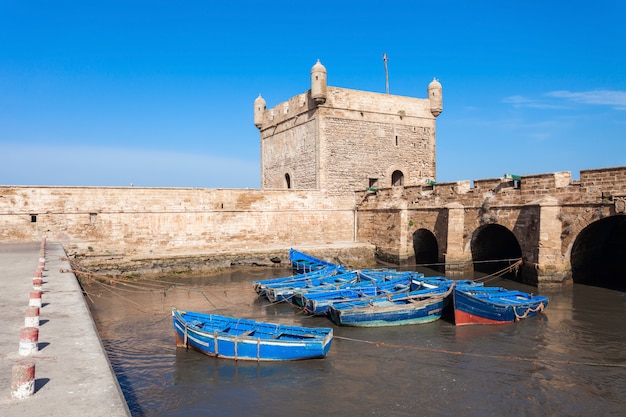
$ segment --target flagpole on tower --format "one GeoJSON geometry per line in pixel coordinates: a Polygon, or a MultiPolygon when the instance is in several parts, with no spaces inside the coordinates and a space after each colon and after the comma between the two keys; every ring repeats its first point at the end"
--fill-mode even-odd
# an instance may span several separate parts
{"type": "Polygon", "coordinates": [[[386,52],[384,52],[383,57],[384,64],[385,70],[386,88],[386,93],[389,94],[389,85],[388,70],[387,61],[389,60],[387,57],[386,52]]]}

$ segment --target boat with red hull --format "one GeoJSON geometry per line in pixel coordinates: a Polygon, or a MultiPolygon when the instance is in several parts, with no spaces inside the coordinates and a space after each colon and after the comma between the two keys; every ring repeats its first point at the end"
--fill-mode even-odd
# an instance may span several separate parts
{"type": "Polygon", "coordinates": [[[499,287],[477,287],[475,288],[455,288],[453,292],[454,319],[456,326],[476,324],[503,324],[515,322],[528,317],[534,316],[542,312],[547,306],[549,301],[547,297],[499,287]]]}

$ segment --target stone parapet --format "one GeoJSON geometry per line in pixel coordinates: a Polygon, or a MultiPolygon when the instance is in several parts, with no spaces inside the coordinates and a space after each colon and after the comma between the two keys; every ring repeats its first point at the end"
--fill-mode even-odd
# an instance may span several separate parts
{"type": "Polygon", "coordinates": [[[39,240],[45,237],[62,242],[71,255],[132,256],[144,254],[177,254],[189,252],[208,252],[229,249],[249,249],[276,246],[354,241],[354,207],[352,199],[336,199],[314,191],[279,191],[118,187],[0,187],[0,241],[26,241],[39,240]]]}

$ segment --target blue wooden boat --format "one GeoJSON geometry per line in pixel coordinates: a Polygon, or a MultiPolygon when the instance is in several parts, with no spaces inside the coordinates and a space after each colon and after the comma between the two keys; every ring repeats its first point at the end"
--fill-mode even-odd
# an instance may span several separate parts
{"type": "Polygon", "coordinates": [[[308,254],[299,251],[295,249],[291,248],[289,254],[289,256],[293,269],[299,273],[305,273],[321,269],[327,267],[332,266],[337,267],[341,265],[320,259],[308,254]]]}
{"type": "Polygon", "coordinates": [[[271,287],[287,286],[302,281],[318,277],[334,275],[345,271],[341,268],[337,266],[330,266],[310,272],[277,278],[253,281],[253,289],[261,296],[265,295],[267,287],[271,287]]]}
{"type": "Polygon", "coordinates": [[[547,297],[539,295],[532,295],[525,292],[496,287],[476,288],[455,288],[453,295],[454,318],[456,326],[475,324],[503,324],[515,322],[528,317],[536,315],[544,310],[547,306],[549,301],[547,297]]]}
{"type": "Polygon", "coordinates": [[[322,275],[285,285],[267,286],[264,293],[270,302],[279,302],[286,301],[290,302],[296,291],[315,290],[319,291],[337,289],[359,282],[360,277],[358,271],[349,271],[349,272],[327,275],[322,275]]]}
{"type": "Polygon", "coordinates": [[[367,298],[368,299],[378,296],[403,292],[408,292],[412,289],[416,289],[421,284],[414,279],[413,274],[409,273],[402,276],[379,282],[361,282],[360,285],[355,285],[335,290],[298,292],[294,296],[294,303],[301,307],[306,314],[313,315],[327,315],[331,305],[338,302],[354,301],[367,298]]]}
{"type": "Polygon", "coordinates": [[[356,282],[348,282],[331,289],[323,287],[306,287],[296,289],[290,301],[297,306],[301,307],[305,307],[308,298],[314,298],[317,300],[321,300],[325,298],[337,298],[339,293],[343,292],[343,296],[347,297],[351,294],[359,293],[371,296],[377,295],[377,293],[386,293],[395,286],[404,286],[407,290],[410,286],[411,278],[415,276],[415,273],[407,272],[399,274],[394,272],[384,272],[377,270],[357,270],[358,278],[356,282]]]}
{"type": "Polygon", "coordinates": [[[454,287],[454,281],[448,279],[445,284],[424,286],[415,291],[405,292],[397,294],[385,295],[362,300],[333,303],[330,307],[329,314],[332,321],[339,325],[366,327],[393,326],[424,323],[435,321],[441,317],[443,310],[454,287]]]}
{"type": "MultiPolygon", "coordinates": [[[[392,286],[394,282],[409,282],[409,276],[421,276],[422,274],[411,272],[400,272],[389,270],[351,270],[335,276],[330,279],[324,278],[309,280],[279,289],[281,293],[282,299],[300,307],[304,307],[305,303],[304,298],[310,294],[314,294],[327,293],[331,291],[347,289],[360,289],[366,292],[376,293],[376,286],[388,284],[392,286]]],[[[267,293],[268,299],[273,299],[273,294],[267,293]]]]}
{"type": "Polygon", "coordinates": [[[177,347],[192,348],[210,356],[238,360],[263,361],[275,361],[298,360],[325,357],[330,349],[333,337],[333,328],[313,328],[260,322],[248,319],[227,317],[223,316],[178,310],[174,308],[172,312],[177,347]]]}
{"type": "MultiPolygon", "coordinates": [[[[434,277],[424,277],[422,273],[410,272],[404,272],[396,278],[370,284],[357,285],[341,289],[328,291],[297,293],[293,296],[293,300],[302,299],[297,304],[302,307],[304,312],[311,315],[325,315],[329,313],[331,304],[351,302],[362,300],[369,300],[373,298],[413,292],[413,294],[436,293],[443,291],[450,285],[450,280],[440,276],[434,277]]],[[[475,286],[480,286],[484,284],[470,280],[458,280],[453,283],[460,287],[475,286]]]]}

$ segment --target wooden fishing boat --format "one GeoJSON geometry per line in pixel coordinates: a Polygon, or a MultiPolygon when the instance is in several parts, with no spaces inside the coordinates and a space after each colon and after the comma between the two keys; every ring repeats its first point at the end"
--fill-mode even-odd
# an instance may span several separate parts
{"type": "Polygon", "coordinates": [[[400,273],[392,270],[350,270],[332,277],[321,277],[317,279],[306,280],[269,291],[266,295],[270,301],[287,301],[299,307],[304,307],[305,303],[305,297],[312,294],[324,294],[340,290],[360,290],[365,293],[370,293],[375,296],[377,286],[389,286],[402,282],[407,284],[407,289],[410,281],[410,276],[423,276],[423,274],[412,272],[404,272],[400,273]]]}
{"type": "Polygon", "coordinates": [[[296,291],[315,290],[329,290],[342,288],[355,283],[359,282],[360,277],[358,271],[349,271],[349,272],[327,275],[322,275],[285,285],[272,286],[272,285],[266,287],[265,294],[270,302],[277,302],[286,301],[290,302],[296,291]]]}
{"type": "MultiPolygon", "coordinates": [[[[436,293],[446,290],[451,281],[442,276],[426,277],[421,273],[411,272],[397,273],[397,277],[373,283],[364,283],[336,290],[314,291],[294,294],[292,301],[303,309],[306,314],[313,315],[327,315],[330,310],[330,306],[336,303],[352,302],[362,300],[368,300],[382,296],[386,297],[403,293],[413,292],[413,295],[428,293],[436,293]]],[[[475,286],[480,286],[484,284],[470,280],[458,280],[453,283],[460,287],[475,286]]]]}
{"type": "Polygon", "coordinates": [[[468,287],[464,288],[455,288],[453,295],[454,318],[456,326],[475,324],[503,324],[515,322],[528,317],[536,315],[544,310],[547,306],[549,301],[547,297],[539,295],[532,295],[525,292],[497,287],[468,287]]]}
{"type": "Polygon", "coordinates": [[[334,267],[340,267],[339,264],[330,262],[299,251],[295,249],[291,248],[289,254],[289,256],[293,269],[299,273],[304,273],[313,271],[321,269],[329,266],[334,267]]]}
{"type": "Polygon", "coordinates": [[[368,299],[379,296],[404,292],[408,292],[422,284],[414,279],[414,274],[406,273],[407,274],[386,280],[371,282],[360,282],[359,285],[355,285],[335,290],[299,292],[295,293],[293,299],[295,304],[301,307],[306,314],[313,315],[327,315],[332,304],[340,302],[356,301],[360,299],[368,299]]]}
{"type": "Polygon", "coordinates": [[[371,327],[404,325],[426,323],[434,321],[441,317],[443,310],[454,287],[454,281],[448,279],[445,284],[423,287],[417,290],[406,293],[393,294],[386,296],[380,296],[362,300],[334,303],[330,306],[329,315],[332,321],[339,325],[348,326],[371,327]]]}
{"type": "Polygon", "coordinates": [[[207,355],[222,358],[238,360],[263,361],[275,361],[298,360],[325,357],[330,349],[333,337],[333,328],[313,328],[261,322],[242,318],[234,318],[217,315],[183,311],[173,308],[172,313],[177,347],[193,348],[207,355]]]}
{"type": "Polygon", "coordinates": [[[266,294],[266,288],[271,287],[288,286],[299,282],[318,277],[334,275],[345,271],[337,266],[330,266],[310,272],[277,278],[253,281],[253,287],[256,293],[262,296],[266,294]]]}

